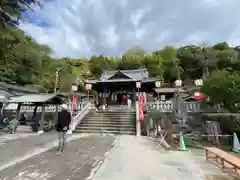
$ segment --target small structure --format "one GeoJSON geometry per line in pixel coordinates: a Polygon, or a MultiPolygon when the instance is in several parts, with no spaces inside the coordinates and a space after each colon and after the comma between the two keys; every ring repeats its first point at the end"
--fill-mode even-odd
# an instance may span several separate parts
{"type": "Polygon", "coordinates": [[[177,90],[182,93],[186,92],[184,90],[179,88],[180,89],[176,88],[156,88],[154,89],[157,94],[159,100],[161,96],[164,96],[165,98],[165,100],[170,100],[174,98],[174,95],[177,90]]]}
{"type": "Polygon", "coordinates": [[[122,96],[126,96],[130,98],[134,104],[136,100],[136,96],[140,95],[144,95],[144,93],[150,92],[154,92],[156,78],[150,78],[147,69],[138,69],[136,70],[128,70],[108,71],[104,71],[101,76],[99,80],[86,81],[86,84],[92,84],[92,89],[96,91],[98,93],[98,97],[100,104],[121,104],[122,100],[122,96]]]}
{"type": "Polygon", "coordinates": [[[27,94],[29,95],[25,95],[9,98],[11,99],[7,100],[7,103],[11,103],[18,104],[16,112],[16,117],[19,119],[20,112],[21,106],[25,105],[30,106],[35,106],[33,114],[33,116],[36,115],[38,106],[39,107],[41,107],[42,111],[41,109],[40,128],[39,133],[41,133],[44,131],[42,130],[44,123],[44,117],[45,109],[46,105],[50,105],[48,104],[55,105],[56,107],[55,113],[56,111],[55,120],[55,124],[57,120],[58,110],[58,105],[63,104],[65,100],[66,97],[62,95],[58,94],[27,94]]]}
{"type": "Polygon", "coordinates": [[[0,82],[0,114],[1,116],[4,107],[4,103],[11,97],[17,96],[18,95],[22,95],[26,93],[32,94],[36,94],[39,92],[36,89],[28,88],[16,85],[9,84],[2,82],[0,82]]]}

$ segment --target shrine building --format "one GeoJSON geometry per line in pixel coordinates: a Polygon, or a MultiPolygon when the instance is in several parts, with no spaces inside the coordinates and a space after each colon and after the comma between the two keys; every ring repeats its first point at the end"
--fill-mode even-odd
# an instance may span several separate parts
{"type": "Polygon", "coordinates": [[[108,71],[104,71],[101,76],[99,80],[92,80],[86,81],[86,84],[91,84],[92,86],[92,90],[95,90],[98,94],[98,99],[101,105],[106,103],[110,105],[114,105],[121,104],[123,95],[131,99],[133,103],[135,103],[138,96],[139,95],[145,96],[144,98],[146,99],[146,94],[149,93],[153,93],[154,91],[156,78],[153,78],[149,77],[149,73],[148,73],[147,69],[138,69],[134,70],[126,70],[108,71]]]}

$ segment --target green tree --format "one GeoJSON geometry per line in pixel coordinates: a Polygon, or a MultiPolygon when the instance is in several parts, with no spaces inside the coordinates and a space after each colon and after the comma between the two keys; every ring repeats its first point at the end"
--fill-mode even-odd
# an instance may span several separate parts
{"type": "Polygon", "coordinates": [[[177,49],[171,46],[166,46],[161,50],[153,52],[153,56],[158,57],[162,57],[163,71],[163,76],[165,81],[171,83],[175,80],[179,78],[180,78],[181,75],[183,70],[180,65],[180,62],[177,56],[177,49]]]}
{"type": "Polygon", "coordinates": [[[142,47],[138,46],[131,48],[126,51],[126,52],[122,55],[130,58],[137,57],[141,57],[145,55],[146,53],[146,52],[142,47]]]}
{"type": "Polygon", "coordinates": [[[40,78],[42,70],[42,60],[48,57],[51,51],[49,47],[42,45],[40,45],[35,41],[31,38],[25,35],[23,31],[16,29],[6,28],[0,32],[0,80],[7,82],[15,82],[19,84],[29,84],[33,83],[36,79],[40,78]]]}
{"type": "Polygon", "coordinates": [[[146,56],[142,57],[141,62],[141,66],[145,68],[149,71],[150,76],[155,77],[157,77],[163,80],[163,73],[164,69],[163,64],[163,58],[161,56],[157,55],[144,55],[146,56]]]}
{"type": "Polygon", "coordinates": [[[135,56],[129,57],[131,56],[124,56],[126,55],[123,56],[121,61],[119,61],[117,68],[118,69],[122,70],[126,70],[139,69],[141,66],[141,57],[139,56],[135,56]]]}
{"type": "Polygon", "coordinates": [[[227,109],[232,112],[236,112],[238,109],[236,105],[236,104],[240,102],[240,74],[233,71],[227,70],[223,70],[219,71],[220,70],[213,72],[211,76],[210,76],[206,79],[202,88],[201,89],[209,98],[211,103],[223,105],[223,107],[227,109]]]}
{"type": "Polygon", "coordinates": [[[196,79],[202,77],[203,73],[203,68],[198,58],[197,57],[197,53],[201,52],[201,48],[193,45],[189,46],[181,47],[178,49],[177,56],[180,62],[180,66],[182,67],[184,71],[182,75],[182,78],[185,79],[196,79]]]}
{"type": "Polygon", "coordinates": [[[22,13],[30,9],[31,9],[32,5],[40,5],[39,1],[37,0],[1,0],[0,3],[1,12],[1,16],[0,23],[2,27],[5,26],[14,26],[16,27],[18,25],[19,21],[22,17],[22,13]]]}

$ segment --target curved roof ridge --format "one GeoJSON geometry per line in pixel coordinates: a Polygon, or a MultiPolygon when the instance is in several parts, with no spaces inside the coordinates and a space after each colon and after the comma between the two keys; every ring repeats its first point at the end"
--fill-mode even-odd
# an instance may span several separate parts
{"type": "Polygon", "coordinates": [[[141,68],[143,69],[139,69],[125,70],[109,70],[103,71],[103,73],[106,72],[111,72],[111,73],[120,71],[121,72],[130,72],[128,71],[134,72],[132,71],[136,72],[140,71],[144,71],[148,70],[145,68],[141,68]]]}

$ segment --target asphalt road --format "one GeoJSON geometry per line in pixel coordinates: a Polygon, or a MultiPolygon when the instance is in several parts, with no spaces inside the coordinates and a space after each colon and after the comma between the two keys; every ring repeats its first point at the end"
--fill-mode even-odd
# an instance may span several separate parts
{"type": "Polygon", "coordinates": [[[106,157],[107,154],[117,140],[117,137],[112,135],[104,135],[94,134],[96,135],[91,135],[69,142],[63,155],[56,155],[56,147],[48,151],[21,162],[15,165],[0,171],[0,179],[3,180],[67,180],[83,180],[87,178],[92,176],[106,157]]]}

